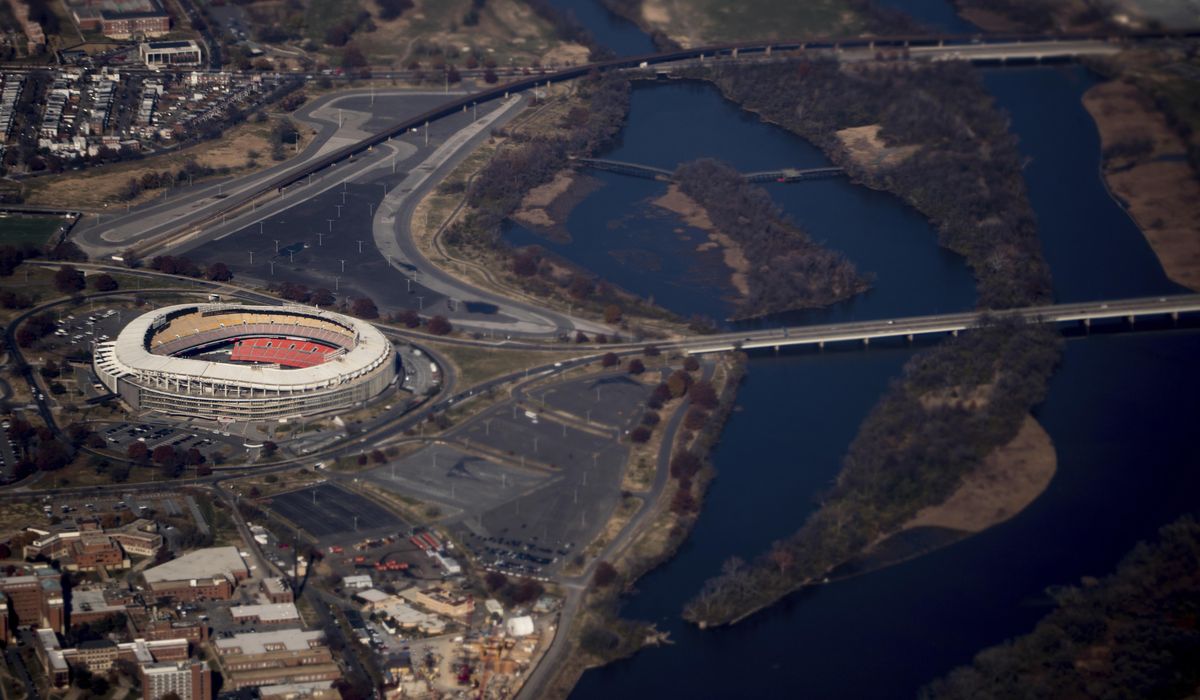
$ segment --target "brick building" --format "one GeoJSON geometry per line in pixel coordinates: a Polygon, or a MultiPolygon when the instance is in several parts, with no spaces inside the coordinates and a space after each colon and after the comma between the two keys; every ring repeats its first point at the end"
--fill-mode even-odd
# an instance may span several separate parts
{"type": "Polygon", "coordinates": [[[274,631],[236,634],[229,638],[215,640],[213,644],[225,683],[224,687],[229,690],[272,685],[332,681],[341,678],[341,674],[329,648],[325,645],[323,632],[294,628],[274,631]]]}
{"type": "Polygon", "coordinates": [[[173,693],[183,700],[210,700],[212,693],[211,672],[206,662],[185,660],[172,662],[157,662],[142,664],[140,670],[143,700],[159,700],[169,693],[173,693]]]}
{"type": "Polygon", "coordinates": [[[4,600],[16,626],[28,626],[49,628],[55,631],[62,631],[66,616],[64,606],[64,599],[59,572],[47,566],[42,565],[34,567],[32,574],[6,577],[0,577],[0,595],[4,600]]]}
{"type": "Polygon", "coordinates": [[[145,571],[143,575],[150,593],[156,597],[166,597],[181,601],[212,600],[226,600],[232,596],[238,582],[249,577],[249,570],[236,547],[227,546],[202,549],[191,552],[181,557],[145,571]]]}

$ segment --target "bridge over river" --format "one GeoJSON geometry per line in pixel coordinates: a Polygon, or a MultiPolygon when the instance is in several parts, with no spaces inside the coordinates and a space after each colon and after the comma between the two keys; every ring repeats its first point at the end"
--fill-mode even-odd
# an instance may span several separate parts
{"type": "Polygon", "coordinates": [[[975,311],[895,319],[771,329],[762,331],[722,334],[688,340],[677,345],[691,355],[745,349],[814,345],[822,348],[828,343],[853,341],[867,344],[876,339],[903,337],[911,340],[918,336],[934,334],[956,334],[980,324],[986,317],[1000,318],[1019,317],[1029,322],[1051,324],[1078,323],[1089,327],[1094,320],[1121,319],[1133,324],[1142,317],[1168,317],[1177,320],[1181,314],[1200,312],[1200,293],[1168,296],[1092,302],[1059,304],[998,311],[975,311]]]}
{"type": "MultiPolygon", "coordinates": [[[[584,167],[649,179],[668,180],[673,178],[673,171],[658,167],[616,160],[593,158],[575,158],[573,162],[584,167]]],[[[775,170],[751,172],[741,174],[749,182],[792,182],[837,177],[846,174],[842,167],[822,167],[803,169],[787,168],[775,170]]]]}

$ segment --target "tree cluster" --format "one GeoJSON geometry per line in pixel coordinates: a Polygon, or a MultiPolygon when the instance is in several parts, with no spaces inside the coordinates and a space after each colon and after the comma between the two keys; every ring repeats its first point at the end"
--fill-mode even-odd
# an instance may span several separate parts
{"type": "Polygon", "coordinates": [[[741,248],[751,268],[745,273],[750,294],[740,305],[736,315],[743,318],[773,314],[792,310],[827,306],[865,291],[869,288],[869,282],[844,255],[826,248],[814,241],[794,224],[773,202],[765,189],[746,182],[739,172],[727,164],[712,159],[702,159],[681,165],[675,172],[675,179],[681,191],[703,207],[718,230],[732,238],[741,248]]]}
{"type": "Polygon", "coordinates": [[[905,367],[903,379],[895,383],[867,417],[847,452],[834,487],[822,498],[822,505],[791,537],[775,543],[770,551],[748,565],[739,564],[707,582],[699,594],[688,603],[684,613],[688,620],[727,623],[821,577],[859,553],[863,547],[896,529],[924,507],[945,502],[965,476],[978,468],[988,453],[1012,440],[1031,408],[1041,401],[1060,353],[1061,339],[1054,330],[1016,320],[1001,320],[973,329],[913,358],[905,367]],[[989,389],[986,401],[969,401],[961,398],[984,386],[989,389]]]}
{"type": "Polygon", "coordinates": [[[977,278],[980,305],[985,308],[1005,308],[1047,302],[1050,298],[1050,272],[1043,258],[1032,209],[1027,199],[1016,137],[1008,129],[1008,123],[976,73],[966,62],[848,67],[832,60],[803,63],[721,66],[696,76],[713,80],[727,97],[817,144],[855,178],[875,188],[894,192],[930,219],[942,245],[964,256],[977,278]],[[880,124],[879,137],[889,146],[916,146],[914,154],[888,166],[866,166],[850,158],[836,133],[841,129],[880,124]]]}
{"type": "Polygon", "coordinates": [[[1092,698],[1192,698],[1200,684],[1200,629],[1196,624],[1200,594],[1200,524],[1190,515],[1161,528],[1156,542],[1140,543],[1120,564],[1115,573],[1099,581],[1088,580],[1084,586],[1061,589],[1054,594],[1057,607],[1037,624],[1031,633],[979,653],[971,665],[957,669],[923,689],[920,696],[926,700],[987,700],[1018,697],[1059,698],[1069,700],[1092,698]]]}

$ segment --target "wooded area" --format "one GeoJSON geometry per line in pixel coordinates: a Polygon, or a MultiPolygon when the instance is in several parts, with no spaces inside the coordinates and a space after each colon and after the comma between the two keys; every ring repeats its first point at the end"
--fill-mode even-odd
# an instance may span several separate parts
{"type": "Polygon", "coordinates": [[[708,624],[728,624],[807,584],[819,580],[887,533],[893,532],[925,506],[941,503],[955,490],[963,476],[978,468],[989,452],[1013,439],[1027,412],[1043,398],[1048,380],[1058,360],[1061,342],[1056,330],[1011,319],[986,323],[913,358],[897,381],[865,420],[850,447],[834,487],[822,499],[822,505],[793,536],[779,542],[750,565],[736,560],[728,562],[720,575],[708,581],[700,593],[688,603],[683,614],[690,621],[708,624]]]}
{"type": "Polygon", "coordinates": [[[746,274],[749,294],[738,306],[735,316],[742,319],[800,309],[824,307],[851,297],[870,288],[869,282],[844,255],[819,245],[793,223],[773,202],[765,189],[748,183],[737,170],[727,164],[711,159],[700,159],[680,166],[673,175],[682,192],[702,206],[718,231],[727,235],[739,245],[749,264],[746,274]]]}
{"type": "Polygon", "coordinates": [[[1082,586],[1060,589],[1055,595],[1058,607],[1044,618],[1030,634],[980,652],[970,666],[959,668],[922,690],[921,697],[930,700],[984,700],[1020,697],[1038,697],[1068,700],[1091,698],[1156,698],[1161,700],[1194,697],[1200,682],[1200,629],[1196,626],[1200,596],[1200,524],[1190,515],[1161,529],[1157,541],[1139,544],[1121,563],[1115,573],[1101,580],[1085,579],[1082,586]]]}
{"type": "Polygon", "coordinates": [[[712,80],[728,98],[817,144],[853,177],[871,187],[893,192],[929,218],[944,246],[964,256],[976,276],[981,308],[1006,308],[1050,301],[1050,273],[1042,256],[1033,213],[1027,199],[1016,137],[1008,129],[1008,122],[970,65],[961,62],[884,64],[853,66],[830,61],[812,61],[799,64],[721,65],[694,73],[695,78],[712,80]],[[865,166],[851,159],[836,133],[841,129],[881,124],[880,137],[889,147],[910,145],[918,147],[912,155],[889,164],[865,166]]]}

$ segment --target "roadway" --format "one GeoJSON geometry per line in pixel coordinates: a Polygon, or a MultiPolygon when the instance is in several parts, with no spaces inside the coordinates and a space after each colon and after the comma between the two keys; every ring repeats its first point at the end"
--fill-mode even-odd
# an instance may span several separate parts
{"type": "MultiPolygon", "coordinates": [[[[351,109],[348,120],[344,109],[340,115],[335,104],[369,93],[365,89],[323,96],[301,107],[294,115],[295,120],[316,133],[298,156],[250,175],[233,179],[212,180],[202,184],[167,190],[164,196],[122,212],[100,213],[92,224],[77,231],[75,241],[92,259],[105,259],[135,246],[143,246],[148,241],[193,226],[198,222],[218,216],[234,204],[240,205],[263,191],[265,183],[300,172],[307,173],[309,168],[328,153],[366,138],[371,133],[363,128],[372,116],[351,109]]],[[[460,95],[461,91],[450,93],[391,89],[372,92],[378,98],[395,97],[425,98],[422,103],[445,99],[447,94],[460,95]]]]}
{"type": "Polygon", "coordinates": [[[949,333],[954,334],[980,324],[988,317],[999,318],[1017,317],[1029,322],[1047,323],[1090,322],[1095,320],[1114,319],[1134,320],[1142,316],[1176,315],[1200,311],[1200,293],[1106,301],[1079,302],[994,311],[976,311],[903,318],[775,329],[744,333],[727,333],[667,344],[662,347],[678,347],[691,355],[740,349],[773,348],[803,345],[823,345],[828,343],[852,341],[869,342],[875,339],[949,333]]]}
{"type": "MultiPolygon", "coordinates": [[[[570,67],[559,71],[525,77],[446,101],[423,113],[398,121],[358,140],[329,150],[310,143],[303,160],[276,166],[235,185],[237,191],[227,196],[215,197],[211,186],[196,193],[214,200],[172,219],[148,207],[144,213],[152,219],[150,227],[141,226],[151,237],[185,230],[220,220],[222,216],[273,190],[281,191],[321,171],[367,153],[371,149],[409,131],[479,105],[540,86],[576,79],[595,71],[631,69],[718,58],[758,60],[782,52],[828,52],[842,60],[873,60],[875,51],[890,48],[931,60],[979,60],[1057,58],[1110,53],[1121,49],[1123,43],[1163,39],[1195,37],[1199,32],[1145,32],[1124,34],[1066,35],[1022,34],[996,35],[927,35],[884,37],[839,37],[792,41],[727,43],[616,59],[570,67]]],[[[133,235],[139,226],[121,219],[118,223],[121,232],[102,239],[93,235],[83,243],[104,247],[119,247],[118,240],[129,241],[142,239],[133,235]]],[[[321,144],[329,140],[322,129],[321,144]]]]}

